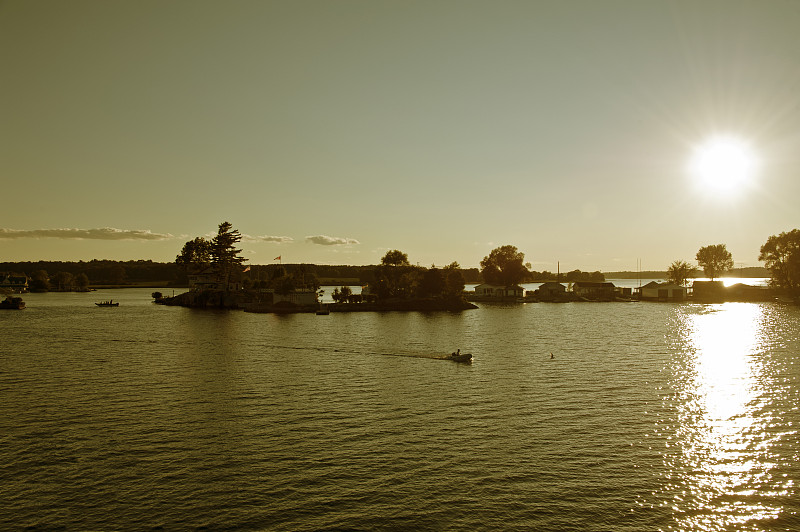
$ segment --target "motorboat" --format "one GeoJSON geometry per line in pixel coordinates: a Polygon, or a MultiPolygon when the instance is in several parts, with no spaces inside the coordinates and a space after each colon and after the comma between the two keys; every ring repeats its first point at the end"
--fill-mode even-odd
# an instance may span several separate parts
{"type": "Polygon", "coordinates": [[[109,300],[107,301],[97,302],[94,304],[100,307],[117,307],[119,306],[119,302],[113,302],[113,300],[109,300]]]}
{"type": "Polygon", "coordinates": [[[5,300],[0,301],[0,309],[20,310],[25,308],[26,305],[22,298],[20,297],[7,296],[5,300]]]}
{"type": "Polygon", "coordinates": [[[473,359],[472,353],[464,353],[456,352],[451,354],[446,358],[456,362],[467,363],[471,363],[473,359]]]}

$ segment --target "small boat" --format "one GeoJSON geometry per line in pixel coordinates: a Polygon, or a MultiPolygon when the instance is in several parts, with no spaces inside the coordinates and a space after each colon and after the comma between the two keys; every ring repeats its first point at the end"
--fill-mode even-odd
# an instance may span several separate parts
{"type": "Polygon", "coordinates": [[[107,301],[97,302],[94,304],[100,307],[117,307],[119,306],[119,302],[114,303],[112,299],[107,301]]]}
{"type": "Polygon", "coordinates": [[[446,358],[456,362],[467,363],[471,363],[473,359],[472,353],[465,353],[455,352],[457,353],[452,353],[446,358]]]}
{"type": "Polygon", "coordinates": [[[0,309],[19,310],[24,309],[26,305],[22,298],[20,297],[7,296],[5,300],[0,301],[0,309]]]}

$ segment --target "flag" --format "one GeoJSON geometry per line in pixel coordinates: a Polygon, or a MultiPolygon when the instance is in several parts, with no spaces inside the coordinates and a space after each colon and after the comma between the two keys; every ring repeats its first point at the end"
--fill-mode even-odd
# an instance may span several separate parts
{"type": "Polygon", "coordinates": [[[279,256],[273,259],[274,260],[281,260],[281,256],[279,256]]]}
{"type": "Polygon", "coordinates": [[[243,271],[243,272],[247,272],[250,271],[250,266],[246,267],[243,271]]]}

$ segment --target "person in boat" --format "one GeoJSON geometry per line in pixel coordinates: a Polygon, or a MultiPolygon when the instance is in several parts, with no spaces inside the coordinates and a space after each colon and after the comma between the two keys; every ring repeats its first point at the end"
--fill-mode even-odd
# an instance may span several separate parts
{"type": "Polygon", "coordinates": [[[453,358],[460,356],[460,349],[457,349],[457,351],[452,353],[451,352],[451,357],[455,357],[453,358]]]}

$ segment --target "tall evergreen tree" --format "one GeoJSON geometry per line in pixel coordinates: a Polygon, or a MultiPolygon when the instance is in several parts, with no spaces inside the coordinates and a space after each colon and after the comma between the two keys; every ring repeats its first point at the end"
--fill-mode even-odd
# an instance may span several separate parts
{"type": "Polygon", "coordinates": [[[211,259],[211,263],[217,267],[224,285],[224,290],[228,289],[229,282],[233,274],[241,274],[241,266],[247,259],[238,255],[243,251],[234,246],[240,242],[242,238],[241,234],[229,222],[225,221],[219,225],[218,232],[211,242],[211,248],[210,253],[211,259]]]}

